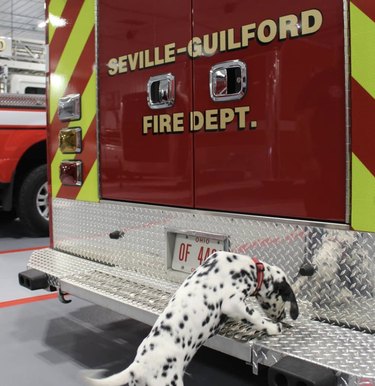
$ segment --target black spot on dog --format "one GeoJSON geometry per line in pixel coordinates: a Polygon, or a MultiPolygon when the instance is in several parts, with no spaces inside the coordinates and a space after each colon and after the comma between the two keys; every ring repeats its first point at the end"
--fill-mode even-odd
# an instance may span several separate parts
{"type": "Polygon", "coordinates": [[[174,315],[171,313],[167,313],[166,316],[167,319],[169,319],[174,315]]]}
{"type": "Polygon", "coordinates": [[[255,310],[247,306],[246,309],[246,311],[250,316],[253,315],[254,311],[255,310]]]}
{"type": "Polygon", "coordinates": [[[203,327],[209,323],[210,322],[210,318],[211,317],[207,316],[202,323],[202,327],[203,327]]]}
{"type": "Polygon", "coordinates": [[[180,329],[183,329],[185,325],[183,322],[180,322],[179,325],[180,329]]]}
{"type": "Polygon", "coordinates": [[[185,320],[183,321],[188,321],[189,317],[188,319],[188,315],[185,314],[183,318],[185,320]]]}

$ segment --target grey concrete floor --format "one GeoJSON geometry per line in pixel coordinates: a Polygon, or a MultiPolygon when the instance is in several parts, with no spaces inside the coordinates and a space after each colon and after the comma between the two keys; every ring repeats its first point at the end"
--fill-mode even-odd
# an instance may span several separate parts
{"type": "MultiPolygon", "coordinates": [[[[25,269],[31,251],[11,252],[3,252],[44,246],[48,245],[48,239],[31,239],[23,236],[22,227],[17,222],[12,224],[2,224],[0,219],[0,386],[79,386],[83,384],[80,378],[83,370],[101,368],[107,369],[109,373],[117,372],[126,367],[133,360],[137,347],[149,331],[150,327],[98,306],[76,298],[69,304],[63,305],[56,299],[36,301],[47,293],[43,291],[32,292],[19,286],[17,280],[18,272],[25,269]],[[21,304],[13,301],[19,299],[21,304]]],[[[265,378],[252,376],[251,367],[243,362],[203,347],[192,361],[185,376],[185,386],[259,386],[267,384],[265,378]]]]}

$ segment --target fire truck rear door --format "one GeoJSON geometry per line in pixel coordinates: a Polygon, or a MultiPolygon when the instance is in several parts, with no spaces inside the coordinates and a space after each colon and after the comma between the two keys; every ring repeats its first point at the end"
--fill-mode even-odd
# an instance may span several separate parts
{"type": "Polygon", "coordinates": [[[176,51],[179,47],[185,47],[191,36],[191,1],[182,1],[164,0],[156,2],[148,0],[140,0],[129,2],[115,2],[108,0],[99,0],[99,79],[101,194],[103,198],[117,200],[184,206],[191,207],[193,203],[192,136],[184,130],[185,120],[192,108],[192,63],[186,55],[178,55],[176,51]]]}
{"type": "Polygon", "coordinates": [[[202,1],[194,0],[194,36],[201,39],[203,55],[194,60],[195,130],[195,191],[196,207],[253,214],[345,222],[346,163],[345,96],[343,0],[317,0],[313,2],[305,0],[259,2],[255,0],[243,1],[206,0],[202,1]],[[218,96],[216,100],[210,95],[209,84],[213,87],[218,96]],[[238,95],[244,81],[246,88],[244,96],[238,95]],[[241,75],[241,64],[246,66],[245,74],[241,75]]]}

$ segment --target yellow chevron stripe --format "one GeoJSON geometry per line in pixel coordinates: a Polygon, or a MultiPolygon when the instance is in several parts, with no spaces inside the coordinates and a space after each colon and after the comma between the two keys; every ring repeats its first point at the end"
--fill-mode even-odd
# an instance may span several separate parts
{"type": "MultiPolygon", "coordinates": [[[[83,140],[96,114],[96,73],[94,70],[89,81],[81,97],[82,119],[78,121],[70,122],[69,125],[71,127],[81,127],[82,131],[83,140]]],[[[59,176],[59,166],[61,162],[65,159],[70,159],[79,158],[79,156],[68,155],[64,154],[58,149],[52,161],[51,168],[51,174],[52,196],[56,197],[57,194],[62,185],[59,176]]]]}
{"type": "Polygon", "coordinates": [[[353,174],[352,179],[352,227],[356,230],[362,231],[375,232],[375,178],[359,159],[353,154],[352,157],[352,170],[353,174]]]}
{"type": "Polygon", "coordinates": [[[97,160],[96,160],[91,169],[77,197],[77,200],[84,201],[97,202],[99,201],[98,182],[98,165],[97,160]]]}
{"type": "Polygon", "coordinates": [[[351,3],[350,6],[351,33],[352,69],[352,77],[375,99],[375,23],[355,5],[351,3]]]}
{"type": "Polygon", "coordinates": [[[48,11],[49,18],[48,27],[48,32],[49,42],[50,44],[52,40],[57,27],[56,26],[56,20],[59,20],[66,5],[67,1],[68,0],[51,0],[49,4],[48,11]]]}
{"type": "Polygon", "coordinates": [[[94,27],[95,16],[94,11],[94,0],[86,0],[83,4],[68,40],[55,71],[51,76],[51,83],[49,111],[50,122],[52,122],[56,113],[59,99],[63,96],[70,79],[79,59],[85,45],[91,32],[94,27]]]}

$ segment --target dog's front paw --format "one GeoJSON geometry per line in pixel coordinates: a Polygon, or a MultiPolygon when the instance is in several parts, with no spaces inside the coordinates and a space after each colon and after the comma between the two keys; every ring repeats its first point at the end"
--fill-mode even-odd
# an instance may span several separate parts
{"type": "Polygon", "coordinates": [[[267,335],[271,336],[280,334],[282,331],[282,323],[278,322],[279,323],[271,323],[266,327],[266,331],[267,335]]]}

